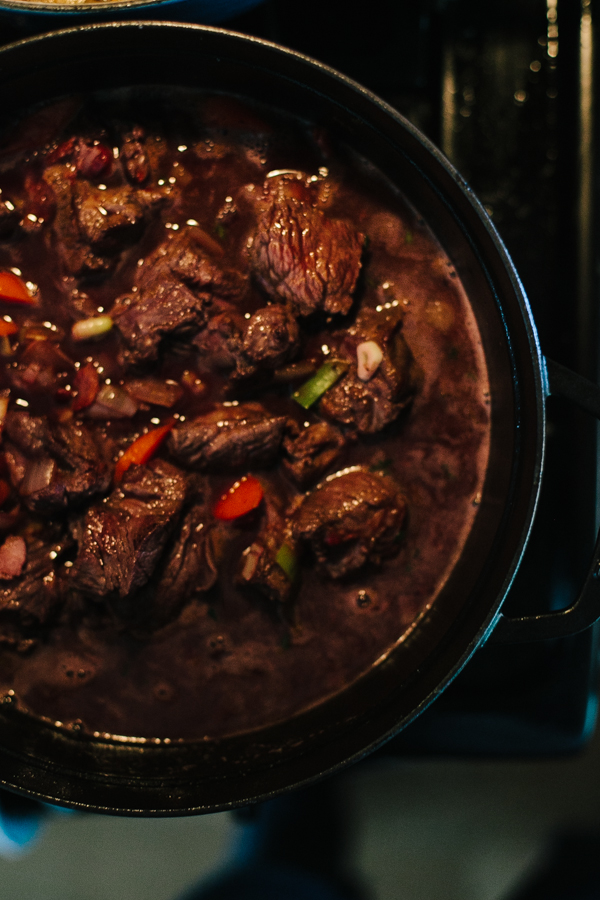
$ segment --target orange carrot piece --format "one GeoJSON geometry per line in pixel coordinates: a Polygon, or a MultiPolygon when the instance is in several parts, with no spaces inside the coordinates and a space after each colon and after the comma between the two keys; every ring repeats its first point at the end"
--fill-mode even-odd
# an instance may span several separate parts
{"type": "Polygon", "coordinates": [[[175,418],[165,424],[142,435],[131,444],[117,462],[115,467],[114,478],[115,482],[120,482],[125,472],[133,465],[143,465],[154,455],[175,424],[175,418]]]}
{"type": "Polygon", "coordinates": [[[216,518],[226,521],[234,520],[257,508],[263,497],[263,489],[261,484],[254,476],[248,475],[236,482],[217,502],[214,507],[213,512],[216,518]]]}
{"type": "Polygon", "coordinates": [[[30,293],[23,280],[10,271],[4,271],[0,273],[0,301],[30,305],[35,304],[35,300],[30,293]]]}

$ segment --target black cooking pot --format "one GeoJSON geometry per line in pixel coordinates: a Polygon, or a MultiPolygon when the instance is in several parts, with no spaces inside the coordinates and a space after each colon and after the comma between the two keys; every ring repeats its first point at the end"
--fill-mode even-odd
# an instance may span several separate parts
{"type": "Polygon", "coordinates": [[[0,709],[0,782],[7,787],[60,804],[122,814],[163,815],[213,811],[267,797],[337,769],[369,753],[410,722],[436,698],[488,636],[516,641],[549,638],[581,630],[600,616],[600,549],[598,545],[580,600],[566,612],[510,621],[499,612],[521,559],[535,513],[544,459],[545,401],[550,392],[563,394],[600,417],[600,390],[542,356],[527,300],[510,258],[489,219],[467,185],[433,145],[395,111],[354,82],[315,61],[260,40],[205,27],[151,22],[128,22],[78,28],[20,42],[0,51],[0,110],[5,121],[31,103],[67,93],[140,84],[173,84],[231,92],[261,101],[322,124],[378,166],[399,187],[432,228],[454,264],[471,301],[483,342],[491,385],[492,413],[490,462],[477,517],[463,551],[440,595],[382,660],[342,692],[278,725],[221,740],[183,743],[137,739],[90,739],[19,713],[8,695],[0,709]]]}

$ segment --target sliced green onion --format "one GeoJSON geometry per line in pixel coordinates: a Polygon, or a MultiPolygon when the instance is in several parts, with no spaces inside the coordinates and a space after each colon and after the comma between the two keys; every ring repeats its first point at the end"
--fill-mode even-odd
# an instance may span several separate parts
{"type": "Polygon", "coordinates": [[[110,331],[113,326],[113,321],[111,317],[106,315],[90,318],[79,321],[73,324],[72,329],[72,338],[77,341],[87,340],[101,336],[110,331]]]}
{"type": "Polygon", "coordinates": [[[275,559],[275,561],[285,574],[290,582],[294,581],[296,576],[298,560],[294,550],[288,543],[283,543],[277,553],[275,559]]]}
{"type": "Polygon", "coordinates": [[[348,364],[341,361],[331,361],[320,367],[313,377],[306,382],[296,391],[292,395],[293,399],[306,409],[313,405],[327,390],[335,384],[338,380],[347,370],[348,364]]]}

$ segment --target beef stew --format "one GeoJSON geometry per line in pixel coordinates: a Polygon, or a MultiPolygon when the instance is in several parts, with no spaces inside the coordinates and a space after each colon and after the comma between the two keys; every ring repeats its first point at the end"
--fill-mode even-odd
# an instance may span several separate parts
{"type": "Polygon", "coordinates": [[[4,314],[2,385],[4,395],[0,620],[1,690],[12,693],[23,708],[67,728],[96,734],[188,739],[233,734],[280,720],[342,689],[395,646],[439,592],[472,527],[481,493],[489,446],[489,387],[476,321],[453,267],[424,221],[374,169],[311,125],[216,95],[144,90],[58,100],[53,113],[33,111],[5,141],[0,157],[2,228],[0,296],[4,314]]]}

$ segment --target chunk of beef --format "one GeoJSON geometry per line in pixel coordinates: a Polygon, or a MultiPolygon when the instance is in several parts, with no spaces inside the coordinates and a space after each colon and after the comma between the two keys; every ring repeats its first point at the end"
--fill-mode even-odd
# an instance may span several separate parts
{"type": "Polygon", "coordinates": [[[35,234],[53,221],[56,213],[56,203],[54,193],[47,181],[34,172],[28,172],[24,180],[25,195],[21,211],[20,229],[27,234],[35,234]]]}
{"type": "Polygon", "coordinates": [[[246,403],[230,407],[219,406],[211,412],[198,417],[174,428],[169,437],[169,450],[177,460],[204,470],[220,471],[249,466],[268,465],[272,463],[280,446],[287,417],[270,414],[260,403],[246,403]]]}
{"type": "Polygon", "coordinates": [[[154,460],[146,466],[132,466],[125,474],[121,483],[104,501],[89,508],[84,517],[73,525],[73,535],[78,544],[78,554],[68,578],[71,587],[96,597],[114,596],[123,599],[146,584],[152,575],[167,541],[177,522],[186,498],[188,483],[183,473],[175,467],[161,460],[154,460]]]}
{"type": "Polygon", "coordinates": [[[247,319],[234,311],[222,312],[209,317],[203,330],[195,337],[194,342],[200,352],[201,364],[207,369],[232,369],[232,378],[246,378],[263,369],[272,369],[291,358],[299,345],[299,330],[297,321],[288,307],[277,304],[260,309],[247,319]]]}
{"type": "Polygon", "coordinates": [[[74,205],[76,217],[82,239],[95,251],[104,255],[118,252],[125,246],[138,240],[142,233],[149,212],[161,204],[166,199],[164,194],[127,188],[116,188],[100,190],[83,179],[74,183],[74,205]]]}
{"type": "Polygon", "coordinates": [[[194,243],[191,230],[182,234],[171,235],[145,260],[136,273],[136,292],[118,299],[112,312],[127,346],[123,354],[123,362],[134,364],[154,360],[159,356],[161,344],[165,339],[188,339],[198,332],[207,319],[208,311],[217,299],[232,301],[242,296],[246,289],[246,280],[242,274],[225,266],[194,243]]]}
{"type": "Polygon", "coordinates": [[[143,261],[136,274],[135,284],[141,289],[153,284],[159,279],[172,278],[181,281],[192,289],[218,299],[235,303],[241,299],[248,289],[247,279],[245,275],[237,270],[227,266],[224,262],[222,249],[198,229],[191,227],[180,232],[169,234],[164,242],[143,261]]]}
{"type": "Polygon", "coordinates": [[[258,283],[272,299],[290,303],[296,313],[306,316],[318,309],[329,313],[347,313],[352,305],[354,292],[360,269],[364,235],[354,229],[349,222],[328,217],[322,210],[311,205],[310,194],[302,181],[292,176],[284,179],[274,179],[266,183],[263,207],[259,214],[250,254],[252,267],[258,283]]]}
{"type": "Polygon", "coordinates": [[[127,179],[133,184],[138,186],[147,181],[150,175],[151,171],[150,161],[145,149],[145,136],[143,130],[139,127],[135,127],[132,132],[126,134],[119,154],[127,179]]]}
{"type": "Polygon", "coordinates": [[[240,358],[245,320],[240,314],[230,311],[210,316],[206,322],[205,327],[197,334],[193,340],[194,345],[198,348],[202,368],[210,370],[218,369],[235,369],[240,358]]]}
{"type": "Polygon", "coordinates": [[[340,578],[359,569],[369,560],[376,563],[397,551],[399,545],[398,541],[406,514],[406,502],[395,482],[390,478],[361,469],[340,472],[329,478],[306,497],[291,519],[294,537],[311,545],[321,569],[332,578],[340,578]]]}
{"type": "Polygon", "coordinates": [[[291,479],[301,490],[305,490],[317,481],[339,457],[346,443],[345,438],[338,429],[326,422],[318,422],[303,428],[294,422],[289,424],[283,440],[283,447],[286,455],[282,462],[282,468],[291,479]]]}
{"type": "Polygon", "coordinates": [[[74,372],[74,362],[61,349],[57,339],[61,332],[46,332],[43,340],[28,339],[27,335],[35,332],[35,326],[25,325],[24,330],[24,339],[18,348],[16,365],[6,368],[6,375],[11,386],[22,396],[28,397],[35,396],[43,400],[54,394],[60,386],[66,384],[68,377],[74,372]],[[46,334],[50,334],[53,339],[46,339],[46,334]]]}
{"type": "Polygon", "coordinates": [[[29,536],[26,541],[26,562],[21,574],[11,579],[0,582],[0,642],[14,646],[19,650],[29,649],[33,642],[29,631],[47,623],[60,606],[60,599],[54,561],[64,548],[64,543],[58,540],[54,541],[43,540],[29,536]]]}
{"type": "Polygon", "coordinates": [[[398,306],[379,311],[367,308],[361,311],[354,326],[338,336],[337,357],[350,362],[349,370],[340,381],[327,391],[320,400],[319,412],[328,418],[344,424],[361,433],[375,433],[396,419],[400,413],[411,401],[417,387],[417,371],[412,354],[401,333],[402,314],[398,306]],[[374,341],[383,352],[383,359],[372,377],[365,382],[358,377],[357,348],[362,342],[374,341]]]}
{"type": "Polygon", "coordinates": [[[250,587],[256,589],[271,602],[283,604],[289,601],[294,587],[294,579],[291,573],[285,571],[277,561],[277,557],[283,545],[287,543],[288,557],[294,557],[297,551],[296,542],[290,533],[284,518],[271,498],[265,496],[266,517],[265,522],[254,542],[243,551],[236,575],[236,583],[242,587],[250,587]]]}
{"type": "Polygon", "coordinates": [[[47,167],[44,174],[45,181],[49,184],[53,192],[56,205],[56,212],[52,231],[55,249],[69,274],[79,276],[108,272],[114,262],[110,257],[94,252],[82,236],[76,217],[75,204],[75,175],[69,166],[58,164],[47,167]]]}
{"type": "Polygon", "coordinates": [[[297,321],[290,308],[283,305],[270,305],[255,312],[247,322],[243,336],[242,349],[244,355],[249,363],[259,367],[276,368],[289,360],[297,347],[299,338],[299,329],[297,321]]]}
{"type": "Polygon", "coordinates": [[[103,457],[101,448],[87,429],[72,422],[61,424],[50,423],[45,418],[32,416],[27,411],[9,411],[5,423],[5,432],[7,439],[6,456],[12,483],[21,495],[26,506],[33,511],[45,515],[60,513],[86,502],[96,495],[108,490],[111,476],[107,460],[103,457]]]}
{"type": "Polygon", "coordinates": [[[172,279],[162,281],[158,280],[139,292],[118,299],[112,311],[112,316],[120,331],[126,345],[121,354],[122,362],[126,364],[136,364],[157,360],[163,341],[169,339],[185,339],[192,336],[199,328],[205,317],[205,298],[195,294],[183,284],[172,279]]]}
{"type": "Polygon", "coordinates": [[[150,617],[153,627],[157,627],[175,618],[185,604],[207,591],[214,585],[217,579],[217,570],[209,520],[209,511],[206,503],[202,502],[202,493],[194,490],[195,503],[184,515],[181,526],[176,532],[163,557],[153,599],[153,611],[150,617]]]}

